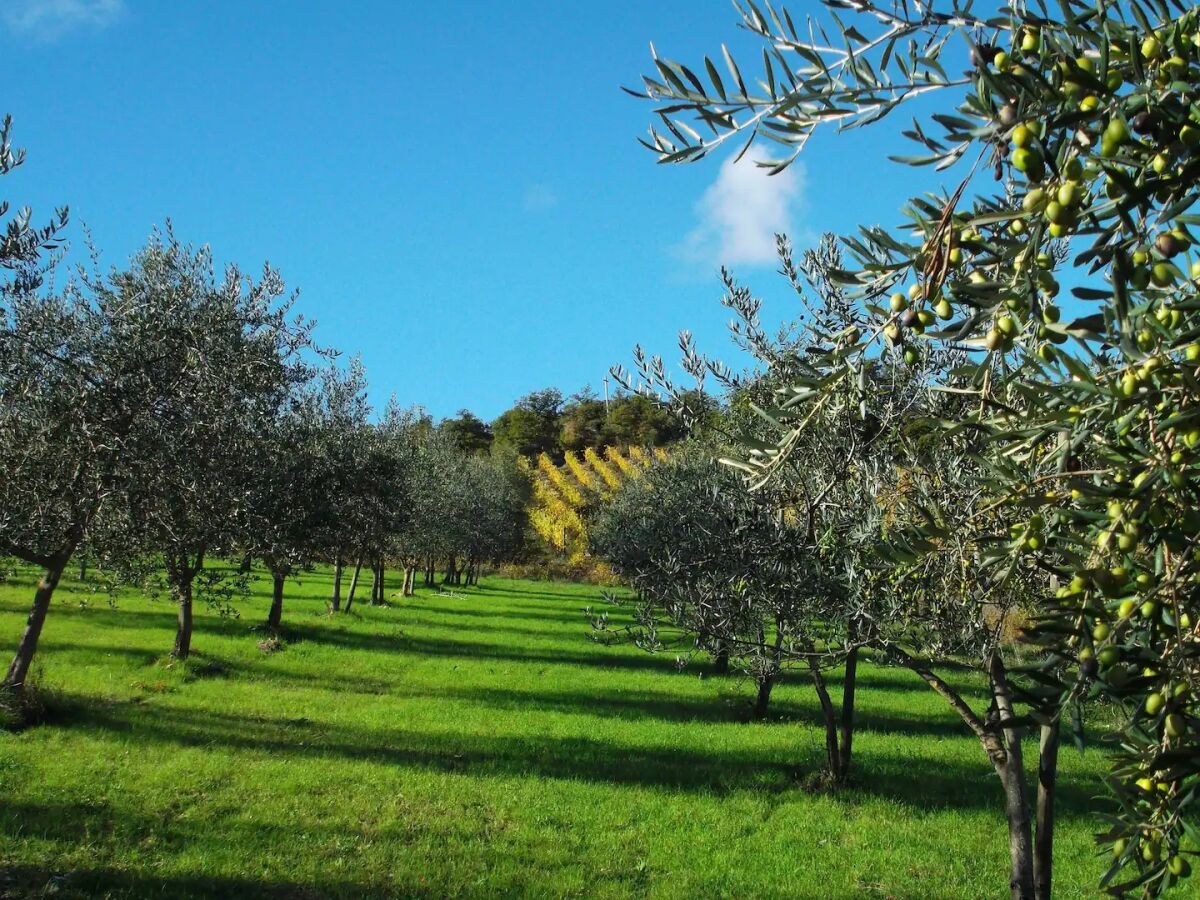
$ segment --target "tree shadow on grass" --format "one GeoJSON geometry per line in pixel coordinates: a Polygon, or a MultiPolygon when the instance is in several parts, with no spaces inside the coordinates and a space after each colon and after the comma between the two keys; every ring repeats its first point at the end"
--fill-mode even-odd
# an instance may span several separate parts
{"type": "MultiPolygon", "coordinates": [[[[504,625],[491,625],[479,626],[489,635],[508,635],[561,640],[575,638],[585,640],[591,629],[587,622],[580,618],[573,622],[543,621],[543,627],[504,625]]],[[[462,623],[429,616],[404,616],[400,621],[406,627],[410,626],[421,629],[454,630],[460,632],[469,627],[462,623]]]]}
{"type": "MultiPolygon", "coordinates": [[[[543,597],[552,600],[563,600],[598,603],[603,601],[604,588],[597,586],[589,590],[583,589],[576,593],[560,591],[548,591],[511,587],[505,587],[485,581],[476,589],[482,597],[491,594],[498,594],[505,595],[510,594],[528,598],[543,597]]],[[[497,600],[507,602],[507,597],[496,597],[497,600]]]]}
{"type": "MultiPolygon", "coordinates": [[[[61,698],[60,709],[76,729],[114,732],[141,741],[184,747],[210,747],[301,758],[340,759],[478,776],[532,777],[603,783],[719,795],[740,790],[775,793],[794,791],[803,779],[821,769],[823,757],[815,742],[800,743],[793,749],[776,747],[757,751],[620,743],[582,736],[570,736],[420,732],[401,729],[376,729],[340,724],[154,705],[98,704],[78,698],[61,698]]],[[[890,751],[857,753],[859,779],[853,790],[837,794],[851,803],[877,797],[898,801],[918,811],[1003,808],[999,784],[980,750],[976,765],[947,759],[913,761],[890,751]]],[[[1098,778],[1062,783],[1059,795],[1062,819],[1103,808],[1093,797],[1101,788],[1098,778]]]]}
{"type": "Polygon", "coordinates": [[[491,620],[510,619],[528,620],[536,622],[563,623],[577,622],[586,626],[588,621],[581,607],[577,612],[569,612],[548,608],[544,611],[507,610],[493,610],[485,608],[448,608],[444,606],[434,606],[410,601],[398,603],[395,608],[401,613],[412,611],[434,615],[469,619],[487,619],[491,620]]]}
{"type": "MultiPolygon", "coordinates": [[[[561,713],[633,721],[657,721],[667,723],[745,724],[751,721],[753,691],[749,686],[741,694],[727,693],[720,696],[682,696],[672,693],[643,690],[598,693],[542,689],[528,691],[476,686],[461,687],[449,686],[410,688],[398,685],[391,695],[401,699],[466,702],[501,711],[561,713]]],[[[908,716],[871,710],[857,717],[860,732],[929,736],[941,739],[970,738],[969,732],[952,718],[908,716]]],[[[798,724],[822,728],[818,702],[814,694],[802,701],[773,699],[768,718],[760,727],[793,727],[798,724]]]]}
{"type": "Polygon", "coordinates": [[[163,876],[144,872],[99,867],[73,868],[69,871],[56,871],[35,866],[0,866],[0,897],[52,897],[74,900],[101,896],[111,898],[223,898],[238,897],[277,900],[317,900],[321,898],[365,898],[381,900],[398,896],[397,891],[407,896],[433,896],[432,892],[422,892],[418,886],[385,888],[357,882],[326,879],[312,883],[291,882],[251,878],[211,876],[200,874],[163,876]]]}

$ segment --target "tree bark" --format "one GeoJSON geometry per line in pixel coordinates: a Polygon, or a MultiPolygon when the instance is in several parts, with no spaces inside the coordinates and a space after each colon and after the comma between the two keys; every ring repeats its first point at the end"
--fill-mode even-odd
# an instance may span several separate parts
{"type": "Polygon", "coordinates": [[[814,659],[810,657],[808,661],[811,675],[822,711],[826,740],[827,774],[836,782],[843,781],[842,760],[839,745],[839,725],[837,713],[832,703],[823,674],[814,659]]]}
{"type": "Polygon", "coordinates": [[[854,647],[849,651],[845,666],[841,715],[841,736],[839,763],[840,779],[845,780],[849,775],[852,759],[852,748],[855,725],[855,700],[858,654],[858,648],[854,647]]]}
{"type": "Polygon", "coordinates": [[[1013,725],[1014,713],[1005,667],[998,653],[994,653],[989,664],[989,676],[1005,747],[1005,758],[996,766],[1005,794],[1006,815],[1008,820],[1011,868],[1010,889],[1013,900],[1032,900],[1034,896],[1033,853],[1027,784],[1025,779],[1021,741],[1021,729],[1013,725]]]}
{"type": "Polygon", "coordinates": [[[73,546],[59,554],[50,561],[38,583],[25,629],[18,644],[17,650],[4,678],[4,686],[19,695],[23,694],[28,674],[49,609],[53,595],[73,550],[73,546]]]}
{"type": "Polygon", "coordinates": [[[381,592],[380,575],[380,562],[376,559],[371,559],[371,575],[372,579],[371,584],[369,605],[373,606],[378,606],[381,592]]]}
{"type": "Polygon", "coordinates": [[[363,560],[363,554],[360,552],[356,559],[355,566],[348,592],[345,611],[349,612],[351,608],[355,595],[363,560]]]}
{"type": "Polygon", "coordinates": [[[88,558],[86,554],[81,554],[79,562],[79,573],[78,578],[81,582],[87,580],[88,566],[88,558]]]}
{"type": "Polygon", "coordinates": [[[193,628],[193,617],[192,578],[189,574],[174,587],[178,606],[177,623],[177,633],[173,650],[171,655],[175,658],[182,660],[187,658],[190,652],[190,646],[193,628]]]}
{"type": "Polygon", "coordinates": [[[1041,726],[1038,780],[1036,807],[1036,825],[1034,855],[1034,887],[1036,900],[1050,900],[1052,884],[1053,836],[1055,821],[1055,805],[1058,753],[1060,737],[1060,721],[1056,718],[1052,723],[1041,726]]]}
{"type": "Polygon", "coordinates": [[[443,583],[444,584],[454,584],[457,571],[457,563],[456,556],[452,554],[449,559],[447,568],[443,583]]]}
{"type": "Polygon", "coordinates": [[[340,610],[341,604],[341,588],[344,565],[344,561],[340,553],[335,557],[333,589],[331,603],[331,609],[335,612],[340,610]]]}
{"type": "Polygon", "coordinates": [[[407,565],[404,571],[404,580],[402,592],[402,596],[406,598],[414,596],[416,567],[413,565],[407,565]]]}
{"type": "Polygon", "coordinates": [[[766,718],[771,693],[775,679],[775,675],[768,675],[760,676],[758,680],[758,689],[753,710],[754,717],[760,720],[766,718]]]}
{"type": "Polygon", "coordinates": [[[267,622],[268,627],[274,630],[278,630],[280,626],[282,613],[284,592],[285,575],[282,570],[273,570],[273,588],[272,601],[267,622]]]}

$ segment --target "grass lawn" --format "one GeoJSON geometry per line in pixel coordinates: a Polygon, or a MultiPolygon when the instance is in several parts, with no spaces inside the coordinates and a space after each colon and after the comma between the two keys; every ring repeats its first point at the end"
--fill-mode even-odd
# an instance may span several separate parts
{"type": "MultiPolygon", "coordinates": [[[[324,612],[331,574],[318,570],[287,586],[285,649],[268,655],[257,647],[270,586],[262,579],[239,619],[221,619],[198,608],[193,658],[184,666],[169,663],[175,615],[170,603],[129,595],[113,610],[100,597],[81,609],[79,583],[64,581],[42,637],[38,680],[50,695],[46,723],[19,733],[0,733],[0,896],[225,897],[557,896],[974,898],[1007,896],[1007,840],[998,783],[977,743],[938,697],[907,671],[861,666],[855,786],[835,794],[811,793],[803,786],[824,759],[816,699],[798,675],[776,689],[770,723],[744,723],[752,688],[743,680],[674,672],[673,659],[591,643],[582,609],[600,598],[595,587],[493,579],[449,597],[426,589],[410,600],[331,617],[324,612]]],[[[1092,846],[1104,759],[1064,749],[1055,895],[1092,897],[1103,865],[1092,846]]],[[[26,576],[0,586],[0,645],[6,666],[25,618],[33,580],[26,576]]]]}

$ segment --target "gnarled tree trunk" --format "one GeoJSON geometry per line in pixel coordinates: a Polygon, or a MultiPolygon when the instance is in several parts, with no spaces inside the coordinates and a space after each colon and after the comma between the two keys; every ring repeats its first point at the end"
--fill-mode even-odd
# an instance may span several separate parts
{"type": "Polygon", "coordinates": [[[73,550],[73,545],[49,560],[38,583],[29,615],[15,654],[4,680],[4,687],[20,694],[24,691],[27,677],[49,609],[53,595],[73,550]]]}

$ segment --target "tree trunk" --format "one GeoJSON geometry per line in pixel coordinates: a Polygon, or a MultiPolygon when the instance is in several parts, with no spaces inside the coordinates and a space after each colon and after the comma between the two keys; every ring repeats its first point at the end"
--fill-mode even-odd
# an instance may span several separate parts
{"type": "Polygon", "coordinates": [[[713,656],[713,674],[726,674],[730,673],[730,646],[724,641],[718,641],[716,644],[716,652],[713,656]]]}
{"type": "Polygon", "coordinates": [[[4,680],[4,687],[20,695],[24,692],[26,681],[53,595],[72,552],[73,548],[64,551],[50,561],[38,583],[30,613],[15,654],[4,680]]]}
{"type": "Polygon", "coordinates": [[[1058,753],[1060,736],[1060,721],[1056,718],[1051,724],[1041,726],[1037,796],[1036,805],[1036,825],[1034,855],[1034,884],[1036,900],[1050,900],[1052,884],[1053,836],[1055,820],[1055,803],[1058,753]]]}
{"type": "Polygon", "coordinates": [[[766,718],[771,693],[775,679],[775,675],[768,675],[760,676],[758,680],[758,689],[753,711],[754,717],[760,720],[766,718]]]}
{"type": "Polygon", "coordinates": [[[821,708],[826,740],[827,773],[834,782],[843,781],[842,760],[839,746],[838,717],[827,688],[823,673],[813,658],[809,657],[808,661],[811,675],[821,708]]]}
{"type": "Polygon", "coordinates": [[[341,606],[341,588],[344,565],[344,561],[339,552],[335,559],[333,590],[331,602],[331,607],[332,611],[339,611],[341,606]]]}
{"type": "Polygon", "coordinates": [[[88,558],[86,554],[81,554],[79,562],[79,571],[78,580],[82,582],[87,580],[88,566],[88,558]]]}
{"type": "Polygon", "coordinates": [[[406,598],[414,596],[415,579],[416,567],[412,565],[407,565],[404,571],[404,579],[402,591],[402,596],[406,598]]]}
{"type": "Polygon", "coordinates": [[[345,609],[346,613],[350,611],[355,595],[361,569],[363,558],[362,552],[356,558],[355,566],[348,592],[345,609]]]}
{"type": "Polygon", "coordinates": [[[434,561],[431,557],[426,559],[424,575],[424,583],[426,587],[430,587],[434,586],[435,580],[435,565],[434,561]]]}
{"type": "Polygon", "coordinates": [[[1010,889],[1013,900],[1031,900],[1034,896],[1033,853],[1027,784],[1025,779],[1021,741],[1021,728],[1011,725],[1014,715],[1005,667],[998,653],[992,656],[989,666],[989,673],[993,695],[1005,744],[1005,759],[996,766],[1005,794],[1006,815],[1008,819],[1011,868],[1010,889]]]}
{"type": "Polygon", "coordinates": [[[380,574],[380,565],[377,559],[371,559],[371,575],[372,579],[371,584],[369,605],[373,606],[378,605],[381,593],[380,574]]]}
{"type": "MultiPolygon", "coordinates": [[[[960,695],[925,664],[893,646],[889,651],[906,666],[919,675],[932,689],[946,700],[976,736],[1000,779],[1005,795],[1005,807],[1009,830],[1010,856],[1010,892],[1013,900],[1032,900],[1035,896],[1033,850],[1030,823],[1028,793],[1024,775],[1019,728],[1013,726],[1014,713],[1005,666],[999,653],[994,653],[987,664],[994,708],[998,712],[999,738],[995,723],[982,721],[960,695]]],[[[1046,849],[1050,850],[1048,827],[1046,849]]],[[[1056,739],[1052,746],[1057,753],[1056,739]]],[[[1049,872],[1047,856],[1047,877],[1049,872]]]]}
{"type": "Polygon", "coordinates": [[[855,725],[854,719],[858,648],[854,647],[849,651],[845,666],[841,715],[841,735],[839,765],[840,779],[845,780],[849,775],[852,758],[852,748],[855,725]]]}
{"type": "Polygon", "coordinates": [[[178,620],[177,633],[173,650],[171,655],[175,658],[182,660],[187,658],[190,652],[190,646],[193,628],[192,576],[188,575],[175,586],[175,592],[178,605],[178,620]]]}
{"type": "Polygon", "coordinates": [[[443,584],[454,584],[457,571],[457,563],[455,555],[451,555],[448,564],[443,584]]]}
{"type": "Polygon", "coordinates": [[[272,601],[268,617],[267,624],[272,630],[278,630],[281,622],[284,592],[285,574],[280,570],[273,570],[273,588],[272,601]]]}

